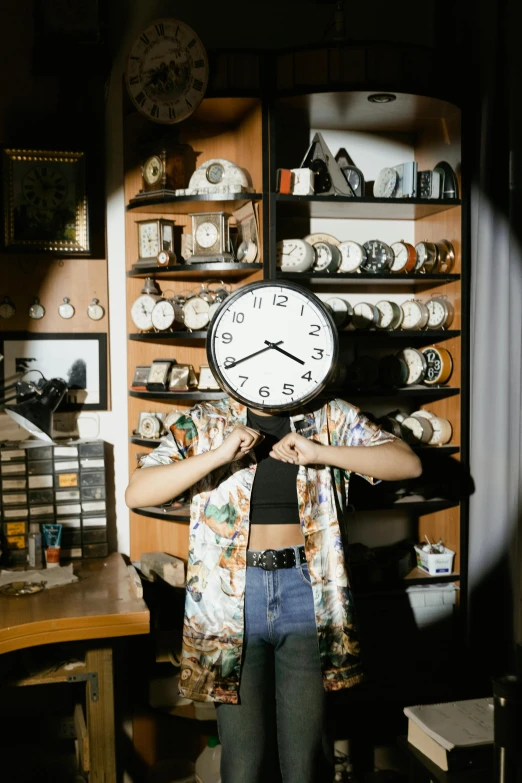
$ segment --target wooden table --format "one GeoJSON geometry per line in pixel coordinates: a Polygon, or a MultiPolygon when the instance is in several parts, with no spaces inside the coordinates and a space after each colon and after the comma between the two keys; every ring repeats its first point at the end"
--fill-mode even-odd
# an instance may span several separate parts
{"type": "Polygon", "coordinates": [[[0,597],[0,654],[39,645],[82,640],[103,640],[98,644],[88,644],[84,664],[68,670],[63,668],[17,680],[9,684],[20,686],[59,682],[86,682],[86,731],[82,731],[82,716],[78,711],[75,715],[80,750],[90,783],[116,783],[116,768],[112,645],[111,638],[149,633],[149,611],[144,601],[135,597],[123,557],[117,552],[105,558],[82,561],[75,564],[74,571],[79,578],[78,582],[18,598],[0,597]]]}

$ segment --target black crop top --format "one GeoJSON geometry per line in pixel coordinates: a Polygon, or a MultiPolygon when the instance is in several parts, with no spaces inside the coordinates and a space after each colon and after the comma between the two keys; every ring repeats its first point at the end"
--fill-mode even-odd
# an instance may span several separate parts
{"type": "Polygon", "coordinates": [[[299,523],[297,492],[297,480],[298,466],[283,462],[270,457],[269,453],[274,445],[291,431],[289,415],[260,416],[248,409],[247,418],[247,425],[265,435],[264,439],[254,450],[258,465],[252,490],[250,520],[252,524],[280,524],[299,523]]]}

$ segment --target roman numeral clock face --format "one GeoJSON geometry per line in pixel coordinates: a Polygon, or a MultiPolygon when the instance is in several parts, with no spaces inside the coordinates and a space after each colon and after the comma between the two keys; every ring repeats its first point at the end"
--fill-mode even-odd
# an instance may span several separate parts
{"type": "Polygon", "coordinates": [[[221,386],[229,395],[251,407],[259,409],[282,410],[294,408],[311,399],[322,391],[333,371],[337,357],[337,333],[332,318],[318,298],[305,289],[290,283],[262,282],[244,286],[226,298],[212,320],[207,342],[207,354],[210,367],[221,386]]]}
{"type": "Polygon", "coordinates": [[[134,41],[128,58],[126,70],[126,83],[129,94],[137,109],[151,120],[159,123],[170,124],[180,122],[192,113],[200,103],[204,96],[208,81],[208,60],[203,44],[192,28],[177,19],[158,19],[150,24],[134,41]]]}

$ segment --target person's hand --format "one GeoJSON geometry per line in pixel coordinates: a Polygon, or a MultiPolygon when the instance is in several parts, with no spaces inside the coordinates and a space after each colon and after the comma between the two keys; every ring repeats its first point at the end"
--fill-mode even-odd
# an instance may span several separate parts
{"type": "Polygon", "coordinates": [[[293,464],[302,465],[316,464],[321,462],[320,456],[321,448],[321,444],[306,438],[296,433],[289,433],[276,443],[270,453],[270,456],[281,461],[293,464]]]}
{"type": "Polygon", "coordinates": [[[216,450],[216,456],[219,457],[221,464],[225,464],[238,459],[247,454],[264,439],[264,435],[255,430],[243,425],[237,425],[234,429],[216,450]]]}

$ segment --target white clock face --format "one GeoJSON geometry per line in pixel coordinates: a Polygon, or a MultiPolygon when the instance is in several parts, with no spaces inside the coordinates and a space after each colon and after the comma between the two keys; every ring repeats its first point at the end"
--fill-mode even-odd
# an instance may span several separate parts
{"type": "Polygon", "coordinates": [[[143,294],[135,300],[131,308],[131,317],[137,328],[143,331],[148,331],[153,328],[152,317],[152,311],[156,303],[156,298],[154,298],[148,294],[143,294]]]}
{"type": "Polygon", "coordinates": [[[402,242],[398,242],[391,245],[391,247],[394,253],[394,259],[391,268],[391,272],[399,272],[404,270],[408,262],[408,249],[406,245],[402,242]]]}
{"type": "Polygon", "coordinates": [[[334,367],[337,353],[336,329],[324,306],[315,296],[299,286],[287,284],[264,283],[245,286],[227,298],[213,320],[207,344],[207,351],[210,367],[223,388],[232,396],[253,408],[281,410],[292,408],[313,397],[322,390],[334,367]]]}
{"type": "Polygon", "coordinates": [[[403,302],[401,306],[403,313],[402,329],[417,330],[421,328],[422,320],[422,313],[418,302],[412,301],[403,302]]]}
{"type": "Polygon", "coordinates": [[[421,383],[424,378],[425,371],[427,366],[425,358],[421,352],[414,348],[406,348],[397,355],[404,360],[408,368],[408,376],[406,380],[406,385],[411,385],[421,383]]]}
{"type": "Polygon", "coordinates": [[[160,300],[154,305],[151,315],[152,323],[155,329],[162,330],[169,329],[174,321],[175,315],[173,305],[167,300],[160,300]]]}
{"type": "Polygon", "coordinates": [[[402,320],[402,311],[396,304],[386,300],[382,300],[375,304],[380,314],[380,319],[378,325],[381,329],[393,329],[398,328],[402,320]]]}
{"type": "Polygon", "coordinates": [[[210,320],[210,303],[197,295],[188,300],[183,306],[183,310],[184,322],[187,328],[194,330],[201,330],[206,328],[210,320]]]}
{"type": "Polygon", "coordinates": [[[202,101],[208,82],[208,60],[203,44],[193,29],[181,21],[172,18],[155,20],[137,37],[131,48],[127,62],[126,73],[126,82],[130,97],[138,110],[152,121],[167,124],[177,123],[189,116],[202,101]]]}
{"type": "Polygon", "coordinates": [[[217,226],[213,223],[209,221],[200,224],[196,230],[196,240],[200,247],[207,249],[212,247],[218,239],[219,234],[217,226]]]}
{"type": "Polygon", "coordinates": [[[340,243],[339,248],[341,255],[341,260],[339,268],[340,272],[348,273],[357,271],[361,266],[366,256],[365,252],[361,245],[353,241],[348,240],[340,243]]]}
{"type": "Polygon", "coordinates": [[[147,223],[139,224],[139,250],[140,258],[155,258],[158,254],[160,250],[160,245],[159,228],[157,222],[147,223]]]}
{"type": "Polygon", "coordinates": [[[304,240],[298,239],[288,239],[277,243],[276,250],[277,265],[284,271],[293,272],[299,272],[306,271],[311,268],[315,260],[315,252],[311,244],[304,240]]]}

